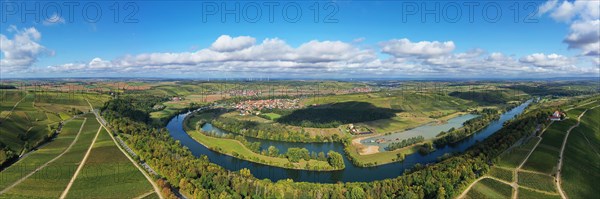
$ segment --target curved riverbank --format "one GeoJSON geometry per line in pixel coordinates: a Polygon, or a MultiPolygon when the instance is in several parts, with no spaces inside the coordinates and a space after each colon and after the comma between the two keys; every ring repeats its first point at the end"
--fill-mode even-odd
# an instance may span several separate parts
{"type": "MultiPolygon", "coordinates": [[[[430,154],[424,155],[417,153],[407,155],[403,161],[372,167],[358,167],[354,165],[344,156],[345,169],[337,171],[326,172],[286,169],[265,165],[243,160],[209,150],[209,149],[191,138],[183,128],[183,122],[188,113],[179,115],[175,117],[168,123],[167,128],[174,139],[178,140],[184,146],[188,147],[193,154],[198,157],[205,155],[210,161],[223,167],[229,170],[237,171],[243,168],[248,168],[256,177],[261,179],[265,178],[275,181],[285,179],[291,179],[295,181],[317,182],[326,183],[363,181],[362,182],[393,178],[402,175],[406,169],[410,169],[418,164],[423,165],[439,161],[439,158],[446,154],[462,152],[473,145],[493,134],[497,131],[502,128],[504,122],[521,113],[531,101],[527,101],[519,106],[503,114],[500,119],[492,122],[485,128],[479,132],[457,143],[440,148],[430,154]]],[[[292,147],[303,146],[311,151],[327,151],[332,150],[340,153],[344,153],[342,143],[291,143],[271,141],[266,142],[262,144],[276,145],[280,151],[292,147]]]]}

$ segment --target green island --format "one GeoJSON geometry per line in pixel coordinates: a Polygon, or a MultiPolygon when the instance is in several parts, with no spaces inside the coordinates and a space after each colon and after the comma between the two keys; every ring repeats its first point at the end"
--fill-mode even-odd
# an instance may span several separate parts
{"type": "Polygon", "coordinates": [[[204,120],[211,117],[212,113],[204,113],[186,118],[185,124],[184,128],[192,138],[212,150],[238,158],[258,163],[285,168],[306,170],[327,171],[344,169],[344,164],[339,153],[331,151],[326,156],[321,154],[318,158],[310,157],[309,151],[305,149],[294,153],[289,150],[284,154],[280,154],[276,148],[270,147],[261,152],[257,146],[254,150],[249,149],[248,145],[253,145],[240,136],[236,138],[227,138],[211,136],[197,127],[200,120],[204,120]]]}

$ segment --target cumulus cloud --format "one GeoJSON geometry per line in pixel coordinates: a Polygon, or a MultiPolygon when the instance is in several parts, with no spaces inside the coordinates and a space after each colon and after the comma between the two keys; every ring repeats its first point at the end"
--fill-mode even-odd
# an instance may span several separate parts
{"type": "Polygon", "coordinates": [[[83,63],[49,66],[48,70],[56,72],[62,71],[67,72],[87,68],[91,70],[105,69],[115,71],[128,71],[139,69],[146,71],[170,69],[180,71],[192,71],[197,70],[231,72],[281,72],[290,71],[302,73],[314,71],[336,71],[345,68],[359,67],[359,64],[364,64],[376,60],[375,52],[368,50],[363,50],[343,41],[323,41],[313,40],[305,43],[295,48],[278,38],[266,38],[259,44],[254,43],[255,38],[245,36],[239,37],[232,37],[224,35],[218,38],[210,47],[193,52],[165,53],[146,53],[134,55],[128,55],[109,61],[96,58],[88,63],[83,63]]]}
{"type": "Polygon", "coordinates": [[[0,62],[2,72],[9,72],[23,70],[27,69],[37,61],[38,56],[45,54],[49,54],[52,53],[39,43],[42,34],[32,27],[19,30],[14,26],[9,26],[8,32],[14,33],[13,37],[12,39],[3,34],[0,34],[0,49],[3,55],[3,57],[0,62]]]}
{"type": "Polygon", "coordinates": [[[564,40],[564,42],[568,44],[569,48],[581,49],[584,55],[596,56],[600,56],[600,18],[595,20],[587,21],[581,21],[573,23],[570,28],[570,32],[564,40]]]}
{"type": "Polygon", "coordinates": [[[534,54],[528,55],[519,59],[520,62],[532,64],[539,67],[548,68],[553,68],[564,67],[573,65],[574,61],[574,59],[561,55],[556,54],[552,54],[546,55],[542,53],[536,53],[534,54]]]}
{"type": "Polygon", "coordinates": [[[399,57],[408,56],[421,56],[425,57],[439,55],[447,54],[453,51],[455,48],[454,42],[452,41],[441,42],[437,41],[428,41],[412,42],[406,38],[401,39],[396,39],[380,43],[381,48],[383,53],[389,54],[393,56],[399,57]]]}
{"type": "Polygon", "coordinates": [[[454,48],[454,42],[431,42],[427,41],[411,42],[407,39],[391,40],[380,43],[382,53],[387,46],[387,50],[391,56],[385,59],[378,57],[375,50],[355,46],[352,42],[310,40],[295,47],[278,38],[267,38],[258,43],[254,42],[250,45],[238,45],[241,40],[252,41],[257,39],[248,36],[240,37],[220,36],[231,42],[237,45],[222,45],[237,47],[219,48],[215,49],[214,45],[191,52],[153,53],[145,53],[133,55],[127,55],[111,60],[95,58],[90,61],[51,66],[45,69],[50,72],[93,73],[107,74],[111,73],[184,74],[267,74],[287,76],[292,75],[300,77],[330,77],[359,76],[363,77],[372,76],[406,76],[410,75],[453,76],[518,76],[535,73],[556,74],[587,74],[591,70],[583,70],[575,66],[575,59],[561,55],[551,54],[533,54],[520,59],[497,52],[488,53],[482,49],[474,49],[463,52],[452,52],[454,48]]]}
{"type": "Polygon", "coordinates": [[[540,6],[540,13],[544,14],[548,13],[554,20],[570,24],[569,29],[569,33],[563,41],[567,44],[570,49],[579,49],[583,55],[596,56],[600,56],[600,1],[591,0],[577,0],[573,2],[567,1],[558,2],[557,0],[552,0],[545,3],[540,6]]]}
{"type": "Polygon", "coordinates": [[[232,38],[231,36],[227,35],[222,35],[211,45],[211,49],[216,51],[225,52],[234,51],[244,49],[249,47],[255,44],[256,40],[254,38],[247,36],[243,36],[232,38]]]}

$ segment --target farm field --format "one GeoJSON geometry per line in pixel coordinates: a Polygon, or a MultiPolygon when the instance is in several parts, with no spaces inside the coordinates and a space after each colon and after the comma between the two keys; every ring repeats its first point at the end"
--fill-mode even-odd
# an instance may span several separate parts
{"type": "Polygon", "coordinates": [[[92,143],[92,141],[100,128],[100,124],[96,120],[93,114],[89,113],[83,116],[87,118],[81,133],[72,148],[59,158],[11,189],[1,197],[10,198],[18,198],[45,197],[54,198],[59,197],[72,177],[77,167],[81,162],[84,155],[92,143]]]}
{"type": "MultiPolygon", "coordinates": [[[[13,103],[17,99],[16,95],[24,97],[11,113],[10,110],[3,111],[3,117],[0,117],[0,147],[6,146],[14,154],[18,155],[24,153],[45,142],[59,126],[59,122],[69,119],[76,115],[90,109],[85,99],[89,99],[91,103],[99,105],[104,103],[108,98],[102,95],[88,94],[78,94],[74,95],[65,93],[53,92],[22,92],[25,94],[17,94],[14,91],[6,93],[14,93],[8,99],[13,103]]],[[[5,160],[0,159],[0,164],[5,160]]]]}
{"type": "Polygon", "coordinates": [[[0,190],[4,189],[45,163],[49,161],[64,151],[74,140],[83,124],[84,120],[83,118],[76,118],[66,122],[62,130],[55,139],[39,149],[32,152],[28,155],[4,170],[0,174],[0,190]]]}
{"type": "Polygon", "coordinates": [[[544,146],[540,144],[534,151],[529,158],[525,164],[524,163],[523,169],[535,171],[544,173],[549,174],[556,172],[556,168],[558,159],[559,152],[558,149],[544,146]]]}
{"type": "Polygon", "coordinates": [[[502,167],[513,168],[515,168],[521,164],[526,157],[529,152],[533,147],[540,139],[539,137],[531,137],[526,143],[520,146],[518,146],[505,153],[500,156],[500,161],[499,159],[498,165],[502,167]]]}
{"type": "Polygon", "coordinates": [[[532,190],[525,188],[519,187],[518,196],[519,199],[559,199],[561,198],[559,194],[549,194],[532,190]]]}
{"type": "Polygon", "coordinates": [[[498,181],[493,179],[485,178],[476,183],[467,194],[465,198],[475,199],[479,199],[488,198],[492,199],[509,198],[511,197],[513,191],[511,186],[498,181]]]}
{"type": "Polygon", "coordinates": [[[139,171],[118,148],[111,138],[107,131],[103,128],[101,131],[83,168],[75,180],[66,198],[133,198],[153,190],[152,186],[147,180],[139,171]]]}
{"type": "Polygon", "coordinates": [[[561,185],[564,191],[569,198],[592,198],[597,196],[597,190],[596,186],[600,177],[600,164],[600,133],[600,121],[597,119],[600,118],[600,108],[596,108],[587,111],[585,115],[581,119],[581,125],[573,129],[569,136],[564,153],[563,164],[561,175],[561,185]]]}
{"type": "Polygon", "coordinates": [[[555,180],[554,177],[547,175],[537,173],[527,172],[520,171],[518,174],[518,182],[520,186],[524,186],[535,189],[544,191],[549,192],[557,193],[557,191],[554,180],[555,180]]]}
{"type": "Polygon", "coordinates": [[[500,167],[494,166],[492,166],[488,174],[489,175],[508,182],[512,182],[513,180],[513,170],[508,169],[500,167]]]}

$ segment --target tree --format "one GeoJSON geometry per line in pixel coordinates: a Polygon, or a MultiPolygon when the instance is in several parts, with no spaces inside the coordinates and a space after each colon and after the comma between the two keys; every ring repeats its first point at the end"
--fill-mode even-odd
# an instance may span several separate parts
{"type": "Polygon", "coordinates": [[[328,154],[328,161],[329,163],[332,167],[341,169],[345,168],[345,166],[342,155],[334,151],[329,151],[328,154]]]}
{"type": "Polygon", "coordinates": [[[277,148],[273,146],[269,146],[268,149],[268,155],[274,157],[278,156],[279,152],[278,148],[277,148]]]}

